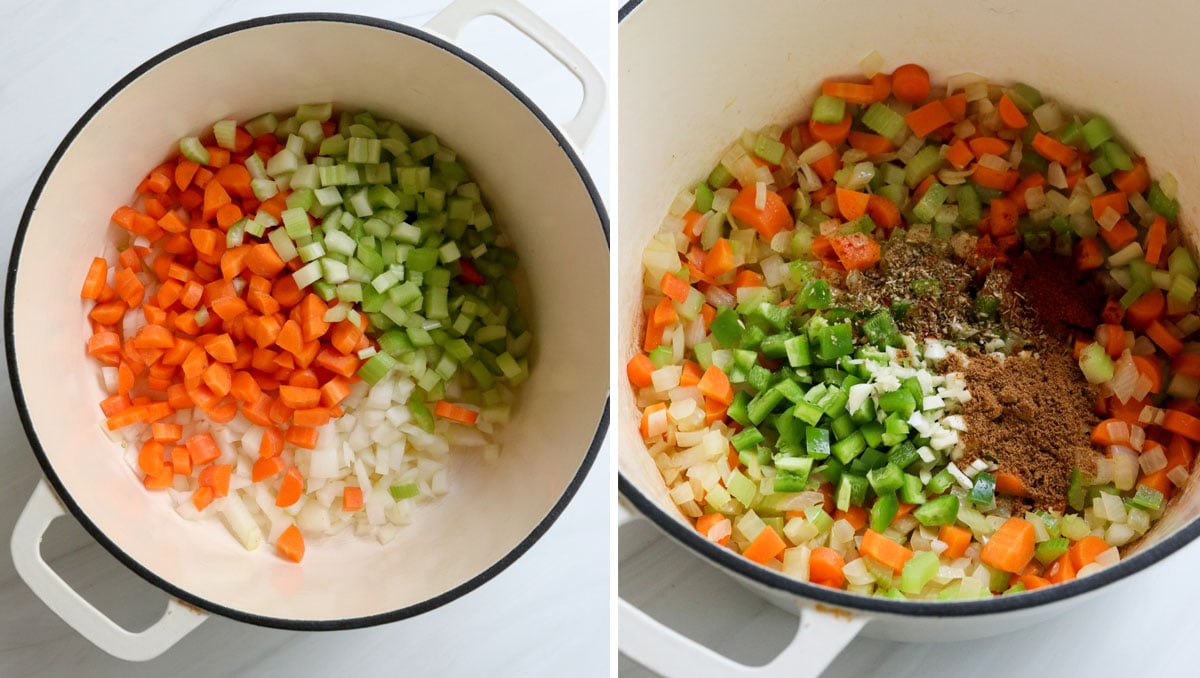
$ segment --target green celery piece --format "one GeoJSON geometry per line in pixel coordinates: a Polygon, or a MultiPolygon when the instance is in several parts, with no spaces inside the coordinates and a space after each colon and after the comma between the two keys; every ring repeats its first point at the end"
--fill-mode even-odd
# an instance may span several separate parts
{"type": "Polygon", "coordinates": [[[1092,118],[1079,129],[1083,140],[1091,149],[1095,149],[1099,147],[1106,141],[1110,140],[1114,136],[1114,132],[1111,126],[1106,119],[1101,116],[1096,116],[1092,118]]]}
{"type": "Polygon", "coordinates": [[[938,555],[930,551],[921,551],[914,554],[905,564],[901,574],[900,590],[911,595],[918,594],[933,578],[937,574],[940,564],[938,555]]]}
{"type": "Polygon", "coordinates": [[[905,169],[905,182],[909,188],[915,188],[922,180],[941,169],[945,163],[938,146],[932,145],[926,145],[915,154],[908,162],[905,169]]]}
{"type": "Polygon", "coordinates": [[[714,196],[713,192],[706,184],[702,183],[696,186],[695,191],[695,207],[696,211],[702,214],[709,212],[712,208],[712,204],[714,196]]]}
{"type": "Polygon", "coordinates": [[[876,133],[893,140],[907,127],[904,117],[880,102],[874,102],[862,115],[860,120],[864,126],[876,133]]]}
{"type": "Polygon", "coordinates": [[[835,97],[826,95],[820,95],[813,104],[811,119],[819,123],[834,125],[842,123],[846,112],[846,104],[845,100],[835,97]]]}
{"type": "Polygon", "coordinates": [[[968,226],[972,226],[978,223],[982,218],[982,203],[978,192],[973,184],[967,183],[959,186],[956,194],[959,211],[959,223],[968,226]]]}
{"type": "Polygon", "coordinates": [[[724,165],[718,164],[710,173],[706,180],[709,186],[715,189],[723,188],[731,184],[734,179],[733,175],[724,165]]]}
{"type": "Polygon", "coordinates": [[[1030,114],[1036,108],[1040,106],[1044,103],[1043,97],[1039,91],[1031,86],[1024,83],[1016,83],[1008,93],[1013,103],[1025,114],[1030,114]]]}
{"type": "Polygon", "coordinates": [[[927,189],[921,198],[912,208],[912,214],[917,221],[923,223],[931,223],[938,212],[946,201],[948,194],[946,187],[935,181],[927,189]]]}
{"type": "Polygon", "coordinates": [[[398,501],[404,499],[415,497],[420,495],[419,489],[416,483],[407,483],[400,485],[394,485],[389,488],[390,493],[394,499],[398,501]]]}
{"type": "MultiPolygon", "coordinates": [[[[1157,181],[1152,183],[1150,188],[1146,196],[1146,200],[1154,212],[1162,216],[1169,222],[1176,222],[1178,217],[1179,205],[1178,201],[1172,198],[1168,198],[1161,188],[1160,184],[1157,181]]],[[[1177,251],[1184,248],[1176,248],[1177,251]]]]}
{"type": "Polygon", "coordinates": [[[777,139],[773,139],[762,134],[759,134],[756,139],[754,151],[755,155],[769,163],[777,166],[781,161],[786,148],[783,143],[777,139]]]}
{"type": "Polygon", "coordinates": [[[1037,544],[1035,548],[1035,556],[1040,563],[1044,566],[1048,566],[1067,552],[1070,545],[1070,540],[1065,537],[1057,537],[1037,544]]]}

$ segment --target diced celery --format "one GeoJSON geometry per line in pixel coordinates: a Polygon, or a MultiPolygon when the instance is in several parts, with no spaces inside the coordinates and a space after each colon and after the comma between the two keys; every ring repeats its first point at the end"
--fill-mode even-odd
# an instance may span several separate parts
{"type": "Polygon", "coordinates": [[[325,103],[309,104],[302,104],[297,107],[295,114],[295,119],[300,123],[310,120],[314,120],[320,122],[328,121],[332,116],[332,103],[326,101],[325,103]]]}
{"type": "Polygon", "coordinates": [[[1103,383],[1112,379],[1114,371],[1113,361],[1099,343],[1093,342],[1084,348],[1080,355],[1079,364],[1082,372],[1089,382],[1093,384],[1103,383]]]}
{"type": "Polygon", "coordinates": [[[209,151],[203,146],[198,137],[191,136],[180,139],[179,143],[180,153],[187,159],[202,165],[208,165],[211,159],[209,151]]]}
{"type": "Polygon", "coordinates": [[[861,115],[861,121],[866,127],[879,134],[890,139],[896,139],[906,127],[905,118],[880,102],[875,102],[861,115]]]}
{"type": "Polygon", "coordinates": [[[817,97],[812,110],[811,119],[819,123],[828,124],[838,124],[842,123],[845,113],[845,100],[835,97],[826,95],[822,95],[817,97]]]}
{"type": "Polygon", "coordinates": [[[919,593],[933,578],[937,574],[940,564],[937,554],[930,551],[918,551],[905,564],[901,573],[900,590],[911,595],[919,593]]]}

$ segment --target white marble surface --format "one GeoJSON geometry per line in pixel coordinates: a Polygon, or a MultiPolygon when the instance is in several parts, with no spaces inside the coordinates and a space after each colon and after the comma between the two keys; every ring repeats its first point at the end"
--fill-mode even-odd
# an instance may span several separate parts
{"type": "MultiPolygon", "coordinates": [[[[214,617],[158,659],[142,664],[125,664],[98,651],[41,604],[15,574],[6,544],[17,516],[41,474],[21,430],[8,387],[0,397],[0,535],[5,543],[0,560],[0,676],[121,676],[346,675],[511,675],[515,676],[608,675],[609,551],[605,537],[609,533],[610,455],[606,444],[574,501],[542,539],[519,561],[477,591],[420,617],[380,627],[344,632],[302,633],[265,629],[214,617]]],[[[86,2],[79,0],[0,0],[0,122],[6,133],[7,160],[0,164],[0,254],[6,263],[16,225],[38,174],[65,133],[102,92],[147,58],[199,32],[251,17],[295,11],[331,11],[364,14],[419,26],[448,2],[441,0],[370,1],[256,0],[233,2],[86,2]]],[[[124,568],[69,518],[55,522],[42,549],[54,567],[101,609],[133,628],[143,627],[160,614],[167,596],[124,568]]],[[[578,85],[565,71],[500,21],[489,18],[471,24],[460,41],[519,85],[555,120],[567,119],[578,103],[578,85]]],[[[614,15],[604,1],[523,0],[583,50],[607,76],[609,68],[608,25],[614,15]]],[[[609,138],[607,114],[583,157],[604,198],[608,200],[609,138]]]]}
{"type": "MultiPolygon", "coordinates": [[[[1055,618],[1003,636],[955,643],[900,643],[860,637],[851,642],[823,674],[824,678],[927,678],[933,676],[971,676],[975,678],[1008,678],[1020,676],[1102,677],[1117,676],[1197,676],[1200,672],[1195,663],[1193,642],[1200,632],[1200,588],[1195,585],[1195,574],[1200,568],[1200,543],[1193,543],[1150,569],[1121,581],[1055,618]]],[[[740,662],[760,665],[776,656],[796,633],[797,618],[763,601],[696,556],[666,538],[645,520],[623,525],[619,537],[619,589],[621,596],[690,638],[740,662]]],[[[622,654],[616,665],[621,678],[644,678],[656,675],[622,654]]]]}

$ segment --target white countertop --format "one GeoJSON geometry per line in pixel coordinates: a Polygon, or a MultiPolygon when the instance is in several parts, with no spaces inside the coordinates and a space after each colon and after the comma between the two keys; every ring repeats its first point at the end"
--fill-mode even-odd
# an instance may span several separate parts
{"type": "MultiPolygon", "coordinates": [[[[15,573],[6,547],[14,522],[41,473],[21,430],[9,388],[0,389],[0,437],[8,442],[0,449],[0,534],[5,542],[0,560],[0,676],[93,676],[364,675],[510,675],[514,676],[609,675],[609,553],[607,545],[610,500],[614,491],[607,443],[572,503],[544,536],[521,559],[483,587],[443,607],[409,620],[355,631],[303,633],[265,629],[214,616],[157,660],[131,665],[105,655],[73,631],[33,595],[15,573]]],[[[69,128],[106,89],[149,57],[197,33],[251,17],[298,11],[333,11],[368,15],[419,26],[448,3],[444,0],[369,1],[255,0],[232,2],[81,2],[73,0],[0,0],[0,121],[5,132],[6,159],[0,166],[0,255],[7,261],[16,226],[37,176],[69,128]]],[[[161,614],[167,595],[130,573],[68,517],[51,526],[43,552],[59,573],[99,607],[130,628],[142,628],[161,614]]],[[[578,87],[567,72],[501,21],[487,17],[465,30],[461,43],[510,78],[556,121],[570,117],[578,101],[578,87]]],[[[610,55],[607,26],[614,17],[607,3],[522,0],[583,50],[607,77],[610,55]]],[[[607,113],[583,158],[604,199],[608,201],[609,139],[607,113]]]]}

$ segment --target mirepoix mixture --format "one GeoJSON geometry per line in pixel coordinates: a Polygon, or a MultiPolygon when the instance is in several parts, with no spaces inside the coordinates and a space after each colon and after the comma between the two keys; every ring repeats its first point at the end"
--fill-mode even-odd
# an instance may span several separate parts
{"type": "Polygon", "coordinates": [[[1122,548],[1144,535],[1189,476],[1200,431],[1200,342],[1195,342],[1197,264],[1179,237],[1175,179],[1168,173],[1153,179],[1146,160],[1132,153],[1103,116],[1067,110],[1026,83],[1000,84],[966,73],[933,87],[926,69],[909,63],[886,75],[874,53],[862,63],[865,79],[825,80],[807,121],[746,132],[728,148],[707,178],[681,192],[643,255],[644,311],[642,346],[626,367],[641,415],[641,434],[679,509],[707,539],[798,579],[864,594],[904,599],[954,600],[1018,593],[1085,576],[1120,561],[1122,548]]]}
{"type": "Polygon", "coordinates": [[[432,134],[415,134],[389,119],[307,103],[279,116],[270,111],[247,121],[220,120],[199,136],[185,136],[167,161],[149,171],[130,203],[114,211],[111,247],[91,262],[81,290],[91,327],[86,352],[96,360],[107,397],[100,404],[106,431],[125,445],[125,460],[146,489],[167,492],[178,515],[188,520],[221,520],[246,549],[255,550],[265,536],[282,557],[300,562],[307,539],[349,531],[387,543],[412,519],[416,505],[448,492],[447,459],[451,448],[473,450],[490,459],[500,454],[496,435],[509,419],[515,390],[528,376],[532,333],[524,320],[512,274],[519,264],[461,158],[432,134]]]}

